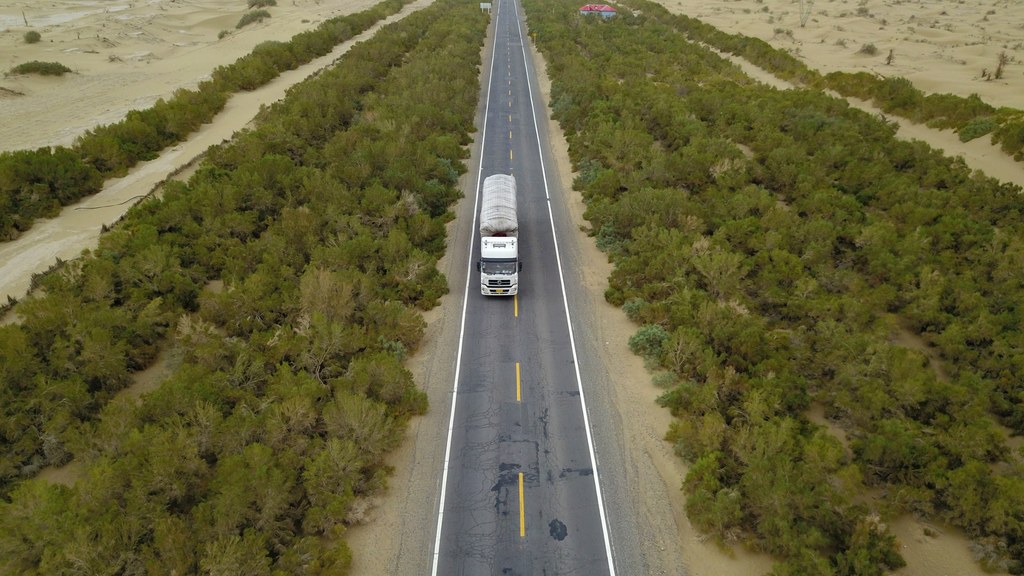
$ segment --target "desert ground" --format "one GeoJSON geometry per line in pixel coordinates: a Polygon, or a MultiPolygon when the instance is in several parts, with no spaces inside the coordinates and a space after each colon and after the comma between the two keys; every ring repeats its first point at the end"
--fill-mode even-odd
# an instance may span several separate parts
{"type": "Polygon", "coordinates": [[[1017,0],[662,0],[668,9],[703,21],[724,31],[759,38],[776,48],[789,51],[822,74],[835,71],[857,72],[866,71],[885,77],[899,76],[911,80],[916,87],[928,93],[950,93],[966,97],[975,94],[991,105],[1024,109],[1024,6],[1017,0]],[[1009,59],[1002,78],[986,80],[982,72],[994,73],[999,55],[1004,51],[1009,59]],[[874,56],[860,53],[864,45],[874,45],[878,52],[874,56]],[[885,63],[891,50],[893,57],[890,64],[885,63]]]}
{"type": "Polygon", "coordinates": [[[180,88],[193,88],[218,66],[230,64],[266,40],[284,41],[330,17],[362,10],[376,3],[372,0],[283,0],[271,9],[272,18],[237,29],[238,20],[248,11],[246,0],[16,0],[0,4],[0,70],[6,72],[19,63],[36,60],[61,62],[75,73],[61,78],[33,76],[6,76],[0,80],[0,151],[69,144],[91,127],[120,121],[129,109],[146,109],[161,98],[167,98],[180,88]],[[41,33],[40,42],[26,45],[24,35],[29,29],[41,33]],[[218,40],[223,30],[229,33],[218,40]]]}
{"type": "MultiPolygon", "coordinates": [[[[72,143],[76,137],[94,126],[119,121],[130,109],[143,108],[181,88],[192,88],[217,66],[231,63],[265,40],[285,40],[327,18],[368,8],[374,0],[280,0],[270,19],[237,31],[233,26],[246,11],[245,0],[159,0],[135,1],[15,0],[0,4],[0,70],[31,60],[60,61],[76,72],[62,78],[0,77],[0,152],[72,143]],[[40,32],[43,40],[28,46],[22,38],[28,29],[40,32]]],[[[1024,5],[1017,0],[829,0],[662,0],[669,9],[701,19],[728,32],[755,36],[792,52],[818,71],[848,70],[907,77],[925,91],[979,96],[990,104],[1024,109],[1024,5]],[[1002,51],[1010,57],[1002,79],[984,80],[982,70],[992,72],[1002,51]],[[878,47],[876,57],[857,53],[867,43],[878,47]],[[809,11],[802,27],[801,9],[809,11]]],[[[725,550],[705,541],[687,522],[680,484],[687,468],[661,439],[671,417],[652,402],[660,392],[651,382],[641,360],[630,353],[626,343],[634,328],[621,311],[602,302],[610,264],[581,231],[577,240],[589,269],[596,333],[589,336],[601,344],[617,375],[614,392],[623,443],[630,450],[635,494],[662,494],[671,505],[650,501],[644,521],[652,523],[655,574],[763,574],[770,570],[771,558],[739,548],[725,550]]],[[[396,470],[388,493],[371,513],[371,522],[348,532],[356,557],[355,574],[420,574],[426,562],[431,533],[412,541],[416,527],[432,528],[434,478],[439,472],[431,428],[443,418],[450,381],[436,376],[433,344],[450,325],[461,289],[455,285],[440,307],[427,314],[427,341],[410,365],[435,408],[412,425],[407,442],[391,458],[396,470]]],[[[262,91],[236,96],[220,116],[188,140],[108,186],[98,197],[68,208],[58,218],[39,224],[36,242],[23,249],[15,242],[0,246],[0,293],[21,297],[30,275],[49,266],[58,252],[45,246],[48,238],[61,238],[62,249],[74,253],[93,244],[102,224],[115,221],[135,197],[149,193],[161,181],[192,163],[204,150],[240,129],[264,106],[283,96],[286,89],[336,58],[336,54],[301,68],[262,91]],[[90,201],[103,210],[79,210],[90,201]]],[[[972,558],[969,541],[956,529],[901,517],[890,522],[909,565],[897,573],[904,576],[983,574],[972,558]]],[[[981,139],[963,145],[954,135],[903,122],[900,137],[922,139],[994,177],[1024,185],[1024,168],[981,139]]],[[[561,133],[551,125],[558,173],[566,190],[571,188],[572,170],[561,133]]],[[[564,207],[582,226],[582,203],[576,195],[564,207]]],[[[762,71],[747,67],[751,75],[786,88],[762,71]]],[[[463,263],[441,262],[447,275],[463,263]]],[[[453,221],[452,233],[467,234],[453,221]]],[[[544,95],[550,87],[540,78],[544,95]]]]}

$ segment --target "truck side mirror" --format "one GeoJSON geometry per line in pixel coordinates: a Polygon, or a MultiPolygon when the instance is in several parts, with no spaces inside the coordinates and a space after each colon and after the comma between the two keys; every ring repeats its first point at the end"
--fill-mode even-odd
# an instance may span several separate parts
{"type": "Polygon", "coordinates": [[[521,262],[519,262],[518,265],[518,270],[521,271],[522,271],[523,267],[523,263],[521,262]]]}
{"type": "Polygon", "coordinates": [[[481,262],[477,261],[476,264],[476,270],[479,271],[481,270],[481,262]]]}

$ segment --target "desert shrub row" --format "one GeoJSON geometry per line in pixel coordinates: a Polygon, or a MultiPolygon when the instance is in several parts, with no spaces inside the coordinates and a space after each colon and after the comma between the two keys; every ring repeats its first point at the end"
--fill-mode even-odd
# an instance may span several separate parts
{"type": "Polygon", "coordinates": [[[949,94],[926,94],[913,86],[911,82],[899,77],[885,78],[863,72],[854,73],[832,72],[824,77],[824,85],[844,95],[852,96],[871,101],[885,111],[939,129],[951,128],[957,132],[960,139],[965,142],[991,133],[992,144],[999,144],[1004,152],[1019,161],[1024,161],[1024,111],[1006,107],[998,109],[983,102],[975,93],[966,98],[949,94]]]}
{"type": "Polygon", "coordinates": [[[630,345],[661,371],[656,380],[669,386],[661,401],[677,418],[667,436],[692,466],[684,482],[690,518],[702,529],[726,541],[741,539],[780,558],[774,574],[880,574],[904,564],[884,520],[906,511],[947,521],[968,530],[993,567],[1018,571],[1024,540],[1024,464],[1004,440],[1009,432],[1023,432],[1020,340],[1024,279],[1015,263],[1024,258],[1024,204],[1018,187],[991,180],[919,143],[896,141],[893,127],[817,90],[774,91],[744,77],[734,66],[692,43],[648,3],[628,2],[641,11],[604,22],[578,17],[568,2],[542,5],[529,0],[525,6],[552,79],[552,109],[566,133],[594,235],[616,264],[606,296],[642,325],[630,345]],[[844,442],[824,425],[841,430],[844,442]]]}
{"type": "Polygon", "coordinates": [[[965,98],[950,94],[926,94],[913,86],[909,80],[899,77],[886,78],[866,72],[832,72],[823,77],[788,52],[776,49],[766,42],[739,34],[729,34],[699,20],[685,15],[673,15],[657,3],[640,0],[629,4],[683,32],[691,39],[743,58],[783,79],[806,86],[833,90],[845,96],[851,96],[870,101],[886,112],[940,129],[951,128],[958,132],[961,140],[966,141],[992,133],[992,143],[1000,145],[1004,152],[1020,161],[1024,161],[1024,111],[1010,108],[996,108],[983,102],[976,94],[965,98]]]}
{"type": "Polygon", "coordinates": [[[456,198],[478,94],[480,55],[487,19],[475,4],[441,1],[388,26],[353,49],[333,68],[293,89],[287,99],[265,111],[257,128],[214,150],[188,183],[168,182],[163,195],[136,206],[87,257],[68,263],[42,279],[45,293],[18,304],[23,323],[0,327],[0,404],[3,408],[4,498],[0,503],[0,571],[12,574],[120,573],[125,574],[347,574],[351,555],[342,537],[347,526],[364,520],[368,499],[385,487],[389,470],[383,458],[400,440],[408,417],[426,410],[426,399],[401,361],[417,348],[425,326],[417,310],[432,307],[448,286],[434,264],[444,251],[448,208],[456,198]],[[116,393],[161,353],[173,370],[167,380],[138,401],[116,393]],[[73,487],[20,477],[73,456],[82,472],[73,487]]]}
{"type": "Polygon", "coordinates": [[[385,0],[362,12],[330,19],[313,30],[298,34],[288,42],[265,42],[231,65],[217,67],[210,80],[202,82],[195,90],[179,90],[168,100],[161,99],[150,109],[132,111],[120,122],[91,129],[77,139],[72,147],[47,147],[36,150],[0,153],[0,241],[11,240],[30,227],[37,218],[55,216],[62,206],[98,192],[105,179],[120,175],[139,162],[152,159],[164,148],[181,141],[221,111],[232,93],[262,86],[282,73],[330,52],[334,47],[398,11],[407,3],[403,0],[385,0]],[[38,173],[37,168],[45,165],[51,170],[38,173]]]}

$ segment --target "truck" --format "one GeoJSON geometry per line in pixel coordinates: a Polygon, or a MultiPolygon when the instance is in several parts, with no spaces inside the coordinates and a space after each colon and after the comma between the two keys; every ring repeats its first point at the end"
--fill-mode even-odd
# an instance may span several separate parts
{"type": "Polygon", "coordinates": [[[522,268],[518,252],[518,227],[516,193],[516,181],[512,175],[502,174],[494,174],[484,179],[481,195],[480,229],[481,243],[480,259],[477,263],[477,269],[480,273],[481,293],[485,295],[499,295],[508,296],[517,295],[519,286],[518,275],[522,268]]]}

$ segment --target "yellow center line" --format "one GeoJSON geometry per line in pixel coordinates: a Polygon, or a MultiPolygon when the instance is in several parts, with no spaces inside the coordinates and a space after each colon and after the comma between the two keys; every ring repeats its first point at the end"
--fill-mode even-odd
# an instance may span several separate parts
{"type": "Polygon", "coordinates": [[[520,363],[516,362],[516,396],[517,402],[521,402],[521,374],[520,363]]]}
{"type": "Polygon", "coordinates": [[[519,474],[519,508],[520,530],[520,537],[525,538],[525,520],[524,497],[524,475],[521,471],[519,474]]]}
{"type": "Polygon", "coordinates": [[[518,296],[514,294],[514,316],[518,318],[518,296]]]}

